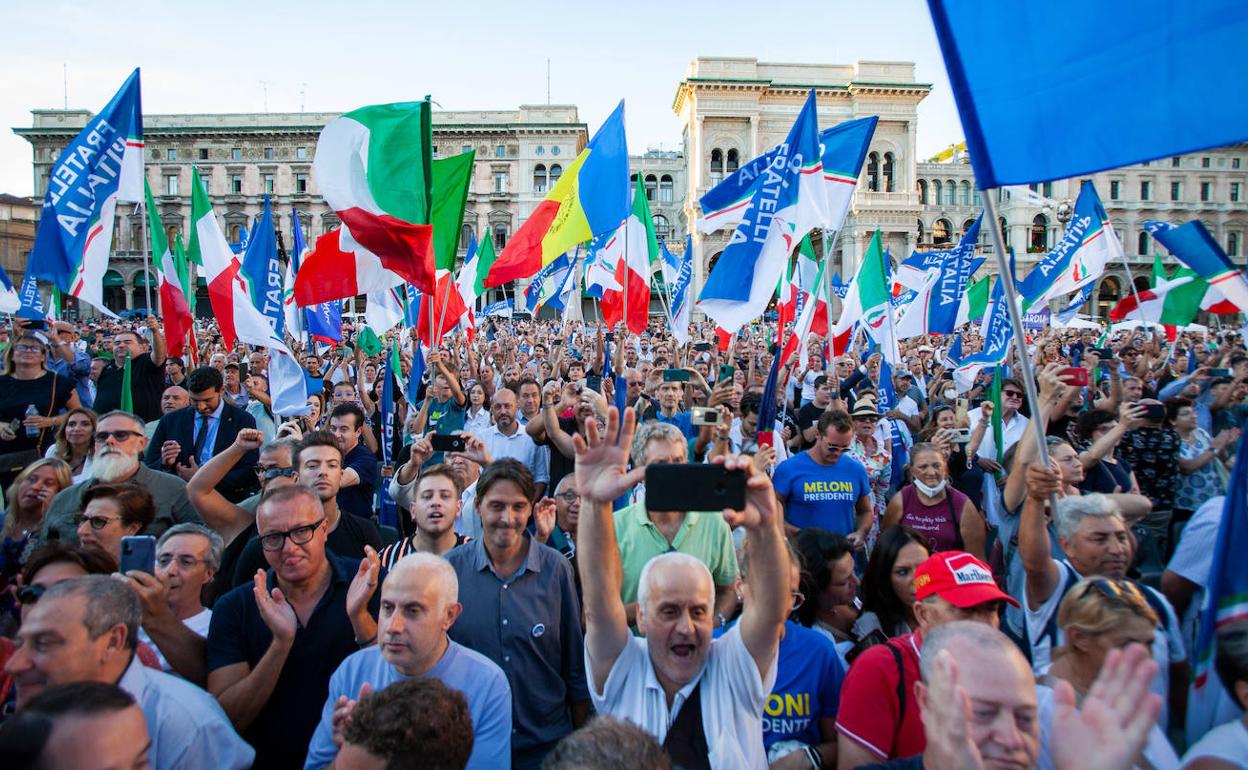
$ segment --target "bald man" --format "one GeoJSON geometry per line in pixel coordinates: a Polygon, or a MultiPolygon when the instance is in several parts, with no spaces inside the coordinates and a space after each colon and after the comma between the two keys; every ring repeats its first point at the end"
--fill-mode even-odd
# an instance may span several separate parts
{"type": "MultiPolygon", "coordinates": [[[[160,404],[162,416],[186,407],[190,405],[189,393],[184,387],[177,385],[171,385],[163,391],[160,404]]],[[[160,418],[145,423],[145,432],[150,440],[160,422],[160,418]]]]}
{"type": "Polygon", "coordinates": [[[447,633],[461,613],[456,572],[446,560],[433,554],[417,552],[399,559],[382,584],[377,644],[348,656],[331,677],[321,720],[312,739],[304,770],[331,766],[342,742],[342,732],[359,698],[401,679],[425,676],[437,678],[451,688],[465,693],[475,733],[468,769],[508,767],[511,755],[510,737],[512,725],[510,688],[502,670],[486,657],[451,640],[447,633]]]}
{"type": "Polygon", "coordinates": [[[537,487],[537,500],[544,496],[549,477],[548,463],[543,451],[520,425],[517,415],[518,403],[516,393],[506,387],[495,391],[490,407],[493,424],[479,436],[485,443],[490,461],[509,458],[519,461],[533,474],[537,487]]]}

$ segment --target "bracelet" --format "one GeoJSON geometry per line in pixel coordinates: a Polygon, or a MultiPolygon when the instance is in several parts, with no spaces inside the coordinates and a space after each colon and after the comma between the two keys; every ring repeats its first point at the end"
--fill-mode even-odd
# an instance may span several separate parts
{"type": "Polygon", "coordinates": [[[363,648],[369,647],[377,641],[378,635],[375,633],[370,639],[363,641],[358,640],[354,640],[358,647],[363,648]]]}

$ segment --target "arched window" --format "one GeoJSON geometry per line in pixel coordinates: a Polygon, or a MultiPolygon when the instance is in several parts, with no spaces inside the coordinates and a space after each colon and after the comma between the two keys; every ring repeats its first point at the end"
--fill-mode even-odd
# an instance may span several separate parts
{"type": "Polygon", "coordinates": [[[474,232],[474,227],[470,224],[464,224],[461,228],[460,250],[461,249],[467,250],[473,238],[474,232]]]}
{"type": "Polygon", "coordinates": [[[1227,257],[1234,257],[1239,256],[1240,236],[1238,232],[1230,232],[1227,237],[1227,257]]]}
{"type": "Polygon", "coordinates": [[[872,152],[868,154],[867,173],[867,187],[868,191],[876,192],[879,191],[879,154],[872,152]]]}
{"type": "MultiPolygon", "coordinates": [[[[999,225],[1002,235],[1003,246],[1008,249],[1010,245],[1009,240],[1009,229],[1006,221],[1004,217],[1000,217],[999,220],[999,225]]],[[[999,187],[997,191],[1001,191],[999,187]]]]}
{"type": "Polygon", "coordinates": [[[558,182],[562,174],[562,167],[558,164],[551,164],[549,171],[549,185],[552,187],[558,182]]]}
{"type": "Polygon", "coordinates": [[[894,192],[894,156],[891,152],[884,154],[883,170],[884,192],[894,192]]]}
{"type": "Polygon", "coordinates": [[[1147,231],[1142,231],[1138,234],[1137,243],[1137,254],[1142,255],[1146,255],[1148,251],[1149,237],[1147,231]]]}
{"type": "Polygon", "coordinates": [[[943,202],[947,205],[956,205],[956,182],[953,180],[946,180],[944,188],[945,197],[943,202]]]}
{"type": "Polygon", "coordinates": [[[932,181],[932,196],[931,203],[934,205],[940,205],[941,201],[942,187],[941,181],[937,179],[932,181]]]}
{"type": "Polygon", "coordinates": [[[645,178],[644,183],[647,201],[653,203],[656,199],[658,183],[657,177],[653,175],[647,175],[645,178]]]}
{"type": "Polygon", "coordinates": [[[508,225],[504,223],[495,223],[492,227],[495,243],[495,248],[500,251],[505,247],[508,237],[508,225]]]}
{"type": "Polygon", "coordinates": [[[669,175],[664,174],[659,181],[659,202],[664,203],[669,203],[673,201],[674,193],[674,185],[673,178],[669,175]]]}
{"type": "Polygon", "coordinates": [[[967,206],[971,205],[971,186],[970,182],[965,180],[960,183],[959,192],[959,205],[967,206]]]}
{"type": "Polygon", "coordinates": [[[948,220],[941,218],[934,223],[932,235],[932,240],[934,245],[939,246],[950,244],[952,227],[948,220]]]}
{"type": "Polygon", "coordinates": [[[228,241],[231,243],[237,243],[240,241],[241,237],[242,226],[239,224],[231,224],[228,228],[228,241]]]}
{"type": "Polygon", "coordinates": [[[918,180],[917,186],[921,205],[928,205],[928,186],[926,180],[918,180]]]}
{"type": "Polygon", "coordinates": [[[656,236],[668,240],[671,236],[671,228],[667,218],[661,214],[654,214],[652,220],[656,236]]]}
{"type": "Polygon", "coordinates": [[[918,220],[917,225],[917,243],[921,245],[924,241],[925,229],[922,220],[918,220]]]}
{"type": "Polygon", "coordinates": [[[1034,253],[1047,251],[1048,247],[1048,218],[1043,214],[1037,214],[1033,219],[1030,236],[1028,251],[1034,253]]]}
{"type": "Polygon", "coordinates": [[[711,151],[709,173],[711,186],[715,186],[723,179],[724,171],[724,163],[723,150],[716,148],[711,151]]]}
{"type": "Polygon", "coordinates": [[[726,162],[725,173],[730,175],[739,169],[739,152],[735,149],[728,149],[726,156],[726,162]]]}
{"type": "MultiPolygon", "coordinates": [[[[971,228],[974,224],[975,220],[973,219],[967,219],[963,224],[962,230],[962,234],[965,235],[971,228]]],[[[976,243],[983,239],[983,233],[982,228],[976,243]]]]}
{"type": "Polygon", "coordinates": [[[533,178],[533,191],[536,193],[545,193],[547,189],[547,170],[545,164],[538,164],[534,167],[533,178]]]}
{"type": "MultiPolygon", "coordinates": [[[[172,246],[175,242],[178,231],[178,226],[175,224],[167,224],[165,227],[166,243],[172,246]]],[[[159,256],[157,256],[158,260],[159,256]]]]}

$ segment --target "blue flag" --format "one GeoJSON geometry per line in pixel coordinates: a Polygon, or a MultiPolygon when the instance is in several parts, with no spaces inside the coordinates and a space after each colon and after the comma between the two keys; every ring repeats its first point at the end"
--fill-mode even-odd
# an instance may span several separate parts
{"type": "Polygon", "coordinates": [[[240,272],[248,283],[253,303],[273,328],[280,338],[284,333],[283,290],[283,276],[278,254],[275,228],[273,223],[269,197],[266,193],[262,213],[253,228],[252,236],[242,259],[240,272]]]}
{"type": "Polygon", "coordinates": [[[27,269],[34,278],[50,281],[66,293],[107,312],[103,303],[103,279],[109,263],[116,207],[119,200],[143,201],[143,134],[139,70],[135,69],[112,99],[67,145],[51,168],[41,215],[27,269]]]}
{"type": "MultiPolygon", "coordinates": [[[[384,368],[380,413],[382,424],[382,465],[391,466],[395,431],[395,416],[394,401],[395,379],[401,377],[401,370],[394,369],[393,362],[397,355],[397,348],[391,348],[391,354],[387,358],[384,368]]],[[[382,526],[399,527],[397,505],[388,493],[389,483],[381,483],[379,487],[380,502],[378,523],[382,526]]]]}
{"type": "Polygon", "coordinates": [[[482,316],[494,316],[510,318],[514,309],[514,298],[509,297],[487,305],[482,311],[482,316]]]}
{"type": "MultiPolygon", "coordinates": [[[[890,488],[894,491],[902,486],[905,469],[909,462],[908,449],[895,418],[881,417],[889,428],[891,477],[890,488]]],[[[879,377],[880,381],[878,391],[878,412],[882,415],[898,407],[899,399],[894,387],[892,369],[886,358],[882,357],[879,377]]]]}
{"type": "Polygon", "coordinates": [[[1097,280],[1110,260],[1122,261],[1122,248],[1112,228],[1094,186],[1089,182],[1084,182],[1074,208],[1073,215],[1061,239],[1035,266],[1018,285],[1019,294],[1024,298],[1024,309],[1073,292],[1097,280]]]}
{"type": "Polygon", "coordinates": [[[419,400],[419,387],[426,370],[426,364],[422,346],[418,343],[415,347],[411,369],[407,386],[405,393],[405,397],[410,407],[414,409],[419,400]]]}
{"type": "Polygon", "coordinates": [[[831,280],[831,286],[833,294],[840,299],[844,300],[848,294],[849,286],[842,279],[838,271],[833,273],[831,280]]]}
{"type": "MultiPolygon", "coordinates": [[[[665,260],[664,272],[666,281],[668,268],[666,260],[671,259],[675,261],[675,275],[669,282],[671,289],[671,306],[673,336],[679,344],[687,344],[689,337],[689,320],[693,300],[691,290],[694,258],[691,235],[687,235],[684,253],[679,257],[670,254],[664,245],[662,251],[665,260]]],[[[796,315],[800,315],[800,310],[796,315]]]]}
{"type": "Polygon", "coordinates": [[[1234,264],[1200,220],[1193,220],[1177,227],[1162,222],[1146,221],[1144,229],[1185,265],[1194,271],[1214,289],[1243,312],[1248,313],[1248,282],[1243,271],[1234,264]]]}
{"type": "Polygon", "coordinates": [[[1025,12],[1015,3],[967,2],[963,0],[927,0],[980,190],[1066,178],[1248,140],[1248,100],[1227,96],[1242,93],[1248,80],[1248,56],[1220,54],[1239,51],[1248,37],[1248,18],[1241,0],[1140,0],[1129,5],[1059,0],[1027,4],[1025,12]]]}
{"type": "Polygon", "coordinates": [[[18,292],[18,296],[20,304],[16,316],[32,320],[43,320],[47,318],[47,312],[38,288],[38,283],[31,268],[31,263],[28,263],[26,272],[21,286],[18,292]]]}
{"type": "Polygon", "coordinates": [[[999,275],[993,286],[982,334],[984,338],[983,347],[980,351],[963,358],[953,375],[958,392],[964,392],[970,389],[983,366],[993,366],[1003,363],[1008,356],[1011,343],[1014,337],[1007,304],[1005,300],[1003,278],[999,275]]]}
{"type": "Polygon", "coordinates": [[[1096,283],[1092,282],[1085,285],[1074,297],[1069,305],[1064,309],[1055,314],[1054,318],[1057,319],[1058,324],[1063,326],[1068,325],[1082,307],[1092,296],[1095,292],[1096,288],[1096,283]]]}
{"type": "Polygon", "coordinates": [[[778,382],[778,376],[781,356],[775,355],[769,371],[761,398],[757,423],[757,442],[759,446],[776,446],[775,425],[778,412],[777,396],[778,382]]]}

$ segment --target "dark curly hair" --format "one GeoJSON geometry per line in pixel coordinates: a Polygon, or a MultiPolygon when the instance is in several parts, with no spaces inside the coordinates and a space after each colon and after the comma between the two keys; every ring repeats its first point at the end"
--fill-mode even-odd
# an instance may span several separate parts
{"type": "Polygon", "coordinates": [[[448,687],[435,677],[420,677],[396,681],[380,691],[360,700],[344,730],[344,741],[355,745],[384,760],[387,770],[463,770],[471,754],[474,742],[472,720],[464,694],[448,687]]]}

